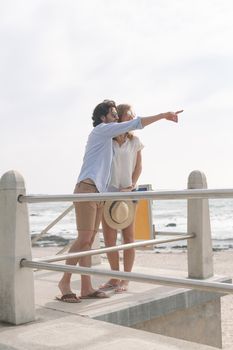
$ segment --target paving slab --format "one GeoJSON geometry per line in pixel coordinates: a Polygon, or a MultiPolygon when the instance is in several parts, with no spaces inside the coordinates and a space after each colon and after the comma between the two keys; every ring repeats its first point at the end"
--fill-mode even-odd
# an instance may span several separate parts
{"type": "MultiPolygon", "coordinates": [[[[212,300],[220,296],[215,293],[208,293],[190,289],[150,284],[146,283],[130,282],[128,291],[121,294],[117,294],[113,292],[106,292],[110,297],[107,299],[82,300],[82,303],[72,304],[66,303],[55,300],[56,295],[60,295],[57,286],[61,274],[58,272],[39,271],[35,273],[35,298],[37,306],[66,312],[128,326],[147,320],[150,318],[159,316],[180,309],[189,308],[198,304],[212,300]]],[[[186,272],[151,268],[136,267],[133,271],[145,274],[166,276],[187,277],[186,272]]],[[[72,275],[72,290],[79,295],[80,287],[80,275],[72,275]]],[[[104,282],[107,282],[105,277],[92,276],[93,286],[97,288],[104,282]]],[[[212,281],[227,280],[220,276],[216,276],[209,279],[212,281]]],[[[108,264],[101,264],[101,269],[109,269],[108,264]]]]}
{"type": "Polygon", "coordinates": [[[61,350],[65,349],[74,350],[118,350],[124,346],[128,350],[137,350],[141,349],[160,350],[210,350],[216,349],[209,346],[197,344],[142,331],[91,319],[76,315],[72,315],[68,313],[44,308],[37,308],[37,321],[19,326],[10,326],[6,324],[0,324],[0,350],[61,350]]]}
{"type": "MultiPolygon", "coordinates": [[[[59,293],[57,285],[61,275],[59,272],[38,271],[34,273],[35,279],[36,321],[26,324],[18,326],[13,326],[6,324],[0,324],[0,350],[61,350],[66,349],[73,350],[77,350],[81,349],[85,350],[114,350],[124,346],[127,350],[148,349],[158,349],[162,350],[169,349],[173,350],[180,349],[191,349],[200,350],[217,349],[210,346],[190,342],[161,335],[131,328],[116,324],[105,322],[100,319],[105,315],[117,314],[120,310],[128,310],[140,307],[137,316],[141,317],[142,313],[140,309],[145,303],[145,299],[149,303],[160,301],[166,296],[167,298],[184,293],[188,290],[183,288],[166,287],[158,285],[130,282],[129,289],[126,293],[116,294],[109,292],[110,298],[106,299],[84,300],[80,303],[76,304],[71,304],[60,302],[54,299],[59,293]]],[[[168,270],[138,267],[133,271],[148,274],[186,277],[186,273],[181,271],[168,270]]],[[[76,274],[72,276],[72,288],[79,296],[80,286],[80,276],[76,274]]],[[[101,284],[106,281],[106,278],[94,276],[92,278],[94,287],[98,287],[101,284]]],[[[124,316],[125,324],[127,326],[132,315],[128,314],[128,318],[124,316]]],[[[101,269],[109,269],[108,264],[101,264],[101,269]]],[[[188,308],[189,302],[186,297],[186,303],[188,308]]]]}

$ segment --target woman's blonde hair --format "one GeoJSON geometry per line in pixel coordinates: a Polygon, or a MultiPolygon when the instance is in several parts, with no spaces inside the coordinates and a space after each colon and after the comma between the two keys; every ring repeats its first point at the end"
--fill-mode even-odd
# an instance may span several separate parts
{"type": "MultiPolygon", "coordinates": [[[[132,108],[131,105],[127,104],[121,104],[116,107],[118,115],[119,120],[118,121],[118,122],[122,122],[122,117],[125,113],[132,108]]],[[[133,133],[131,132],[127,132],[127,137],[131,140],[133,137],[133,133]]],[[[115,137],[114,139],[116,139],[115,137]]]]}

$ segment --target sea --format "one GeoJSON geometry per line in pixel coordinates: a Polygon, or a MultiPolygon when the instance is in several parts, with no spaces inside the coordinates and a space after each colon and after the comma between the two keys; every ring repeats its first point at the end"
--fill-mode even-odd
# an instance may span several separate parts
{"type": "MultiPolygon", "coordinates": [[[[215,199],[209,201],[211,229],[213,248],[215,251],[222,250],[233,250],[233,199],[215,199]]],[[[159,231],[187,233],[187,200],[167,200],[165,201],[156,201],[152,202],[152,214],[155,231],[159,231]]],[[[32,240],[36,237],[54,220],[72,204],[64,202],[62,203],[43,203],[29,204],[30,230],[32,240]]],[[[41,247],[50,246],[63,246],[69,243],[69,241],[76,238],[77,234],[74,210],[68,214],[37,241],[32,245],[41,247]]],[[[184,251],[187,247],[187,241],[182,240],[163,244],[154,248],[156,252],[165,251],[184,251]]],[[[104,246],[102,234],[100,233],[101,246],[104,246]]],[[[121,241],[121,236],[119,232],[118,237],[119,244],[121,241]]],[[[157,238],[162,238],[162,236],[157,236],[157,238]]]]}

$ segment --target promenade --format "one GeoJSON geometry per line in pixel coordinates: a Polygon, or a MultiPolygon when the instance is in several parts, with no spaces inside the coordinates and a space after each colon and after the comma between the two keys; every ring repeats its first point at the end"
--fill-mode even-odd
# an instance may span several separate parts
{"type": "MultiPolygon", "coordinates": [[[[18,326],[1,323],[0,332],[0,350],[35,349],[97,349],[118,348],[122,345],[130,349],[146,348],[151,349],[205,349],[207,345],[222,349],[221,293],[232,293],[232,270],[218,270],[212,248],[208,197],[233,196],[233,190],[207,190],[206,179],[203,173],[196,171],[190,173],[187,191],[160,192],[121,193],[116,195],[119,200],[125,196],[129,199],[133,196],[137,199],[144,198],[188,198],[187,207],[188,222],[187,227],[187,254],[156,254],[152,251],[137,250],[133,273],[122,273],[110,272],[106,259],[106,249],[101,250],[102,260],[101,269],[82,269],[65,266],[61,261],[68,257],[44,258],[56,254],[58,248],[45,248],[31,249],[30,234],[26,202],[67,200],[67,196],[25,196],[24,180],[20,174],[14,171],[10,171],[2,176],[1,181],[0,211],[1,217],[0,224],[0,273],[1,281],[0,288],[1,320],[18,326]],[[72,290],[79,295],[80,287],[80,273],[94,274],[93,283],[95,289],[106,280],[103,276],[116,275],[120,278],[131,279],[129,290],[125,293],[118,295],[112,293],[110,298],[99,300],[82,300],[82,304],[66,304],[54,299],[59,293],[57,286],[62,270],[74,272],[72,283],[72,290]],[[44,270],[33,272],[32,268],[40,268],[44,270]],[[59,264],[51,264],[51,261],[57,261],[59,264]],[[42,262],[50,261],[50,265],[42,262]],[[44,259],[31,260],[40,257],[44,259]],[[49,272],[45,269],[54,270],[49,272]]],[[[232,295],[228,295],[226,307],[231,315],[232,305],[232,295]]],[[[68,200],[87,200],[84,194],[76,198],[68,194],[68,200]]],[[[231,338],[224,342],[223,349],[231,349],[232,345],[231,338]]],[[[223,266],[232,266],[231,254],[223,266]]],[[[105,200],[108,195],[96,194],[98,199],[105,200]]],[[[97,251],[77,253],[76,256],[92,254],[97,251]]],[[[117,250],[119,247],[107,248],[117,250]]]]}
{"type": "MultiPolygon", "coordinates": [[[[171,295],[175,290],[174,288],[131,282],[128,292],[116,295],[110,292],[110,299],[98,300],[84,300],[79,304],[69,304],[56,301],[54,297],[59,294],[57,287],[57,283],[59,279],[59,273],[43,271],[34,272],[35,281],[36,321],[27,324],[16,326],[7,325],[2,323],[0,327],[0,350],[40,350],[44,349],[53,350],[73,349],[96,350],[118,349],[125,346],[127,350],[148,349],[175,349],[195,349],[204,350],[217,348],[160,335],[93,319],[106,312],[113,312],[125,307],[130,308],[146,299],[153,300],[157,294],[157,298],[163,294],[171,295]]],[[[33,248],[33,256],[38,257],[53,254],[58,248],[33,248]]],[[[144,259],[146,265],[155,258],[158,254],[153,255],[147,252],[139,252],[138,256],[144,259]]],[[[80,285],[80,275],[74,275],[72,285],[74,290],[78,292],[80,285]]],[[[161,273],[165,274],[165,270],[145,267],[140,267],[135,270],[146,272],[154,270],[157,274],[161,273]]],[[[166,270],[167,274],[176,273],[180,276],[185,276],[185,271],[166,270]]],[[[98,286],[105,279],[98,277],[93,277],[94,286],[98,286]]],[[[103,263],[101,268],[107,268],[107,264],[103,263]]]]}

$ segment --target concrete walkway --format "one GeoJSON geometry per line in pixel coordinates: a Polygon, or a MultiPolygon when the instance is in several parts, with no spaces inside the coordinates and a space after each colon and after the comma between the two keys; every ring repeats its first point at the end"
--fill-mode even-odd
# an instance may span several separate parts
{"type": "Polygon", "coordinates": [[[1,325],[0,330],[0,350],[61,350],[65,349],[74,350],[118,350],[123,347],[129,350],[145,349],[156,350],[163,350],[167,349],[174,350],[185,350],[189,349],[202,350],[215,349],[211,347],[179,340],[129,328],[87,318],[80,316],[72,315],[67,312],[63,312],[42,308],[37,309],[37,322],[32,323],[15,327],[5,325],[1,325]]]}
{"type": "MultiPolygon", "coordinates": [[[[79,304],[69,304],[56,301],[54,297],[58,294],[57,285],[60,275],[59,273],[39,271],[35,273],[35,291],[37,312],[36,310],[37,320],[35,322],[19,326],[12,326],[4,324],[0,324],[0,350],[61,350],[65,349],[74,350],[84,349],[91,350],[113,350],[118,349],[124,346],[127,350],[148,349],[157,349],[161,350],[170,349],[196,349],[200,350],[209,349],[217,349],[212,347],[190,342],[130,328],[98,320],[92,318],[97,318],[104,314],[112,313],[120,309],[128,309],[134,304],[140,304],[144,298],[153,300],[160,297],[165,294],[173,296],[177,289],[146,284],[130,282],[129,292],[118,295],[112,294],[110,299],[96,300],[84,300],[79,304]]],[[[78,292],[80,285],[80,275],[73,275],[73,289],[78,292]]],[[[93,281],[96,287],[103,282],[103,279],[95,277],[93,281]]],[[[140,272],[148,273],[148,269],[140,268],[140,272]]],[[[158,269],[155,274],[159,274],[158,269]]],[[[160,274],[164,273],[164,269],[160,274]]],[[[182,276],[182,272],[178,275],[182,276]]],[[[104,264],[100,266],[103,268],[104,264]]]]}

